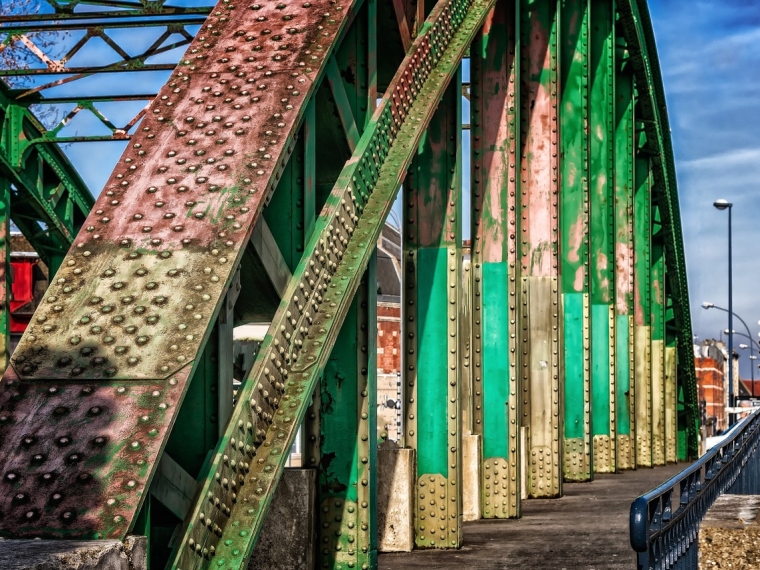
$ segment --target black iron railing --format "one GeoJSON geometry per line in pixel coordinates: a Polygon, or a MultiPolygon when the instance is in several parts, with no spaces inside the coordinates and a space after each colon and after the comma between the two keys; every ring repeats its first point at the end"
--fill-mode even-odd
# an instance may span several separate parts
{"type": "Polygon", "coordinates": [[[698,568],[698,535],[700,522],[720,494],[760,494],[760,409],[735,427],[723,441],[711,449],[706,455],[660,486],[636,499],[631,505],[630,520],[630,533],[631,545],[637,553],[637,566],[639,570],[658,570],[662,569],[689,570],[698,568]]]}

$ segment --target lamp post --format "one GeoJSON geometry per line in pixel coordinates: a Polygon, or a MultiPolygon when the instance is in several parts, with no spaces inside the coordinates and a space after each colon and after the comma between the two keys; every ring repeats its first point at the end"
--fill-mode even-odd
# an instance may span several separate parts
{"type": "MultiPolygon", "coordinates": [[[[729,336],[732,334],[741,336],[748,339],[751,343],[749,345],[745,344],[740,344],[739,349],[750,349],[750,354],[748,358],[750,359],[751,385],[752,385],[751,392],[751,397],[755,398],[754,379],[754,362],[758,357],[753,354],[753,349],[757,348],[760,354],[760,344],[749,335],[734,330],[729,332],[727,329],[720,332],[729,336]]],[[[749,333],[749,329],[744,321],[736,314],[733,315],[742,322],[749,333]]]]}
{"type": "MultiPolygon", "coordinates": [[[[721,340],[724,333],[728,338],[729,348],[729,354],[732,354],[733,342],[733,335],[736,334],[746,337],[750,340],[750,360],[754,361],[757,357],[752,354],[754,346],[757,345],[760,354],[760,344],[752,338],[748,324],[737,314],[732,312],[729,315],[729,322],[732,322],[731,317],[736,317],[744,326],[748,334],[741,333],[731,329],[721,330],[721,340]]],[[[710,302],[703,302],[701,306],[704,310],[715,309],[728,313],[728,309],[716,305],[710,302]]],[[[729,367],[729,401],[733,400],[733,367],[731,363],[729,367]]],[[[752,397],[755,398],[754,387],[754,366],[752,362],[751,364],[752,397]]],[[[728,360],[732,363],[731,356],[728,360]]],[[[729,405],[733,408],[733,403],[729,405]]]]}
{"type": "MultiPolygon", "coordinates": [[[[732,208],[733,204],[723,199],[719,199],[714,202],[714,207],[720,211],[728,210],[728,307],[727,311],[728,315],[728,330],[733,331],[733,309],[732,286],[732,208]]],[[[729,407],[733,408],[735,404],[733,381],[733,335],[729,335],[728,340],[729,366],[729,407]]],[[[735,422],[735,414],[729,414],[729,427],[735,422]]]]}

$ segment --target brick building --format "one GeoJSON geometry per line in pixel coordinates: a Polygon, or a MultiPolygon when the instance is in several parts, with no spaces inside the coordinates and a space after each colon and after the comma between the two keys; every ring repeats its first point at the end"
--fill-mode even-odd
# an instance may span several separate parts
{"type": "Polygon", "coordinates": [[[378,430],[379,434],[387,434],[388,439],[399,441],[402,403],[400,379],[401,365],[401,268],[400,263],[402,250],[400,232],[394,227],[386,224],[378,241],[377,258],[377,325],[378,329],[377,344],[377,380],[378,430]]]}
{"type": "MultiPolygon", "coordinates": [[[[712,340],[706,340],[700,345],[694,345],[695,363],[701,424],[705,429],[705,435],[709,437],[724,431],[728,426],[728,415],[725,411],[728,406],[728,388],[727,349],[723,342],[712,340]]],[[[735,388],[738,388],[738,358],[735,354],[734,363],[735,388]]],[[[734,392],[738,395],[738,390],[734,392]]]]}

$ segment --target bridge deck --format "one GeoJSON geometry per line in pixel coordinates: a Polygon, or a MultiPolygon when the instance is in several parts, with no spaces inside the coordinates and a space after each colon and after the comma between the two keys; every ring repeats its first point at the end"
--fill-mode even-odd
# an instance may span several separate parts
{"type": "Polygon", "coordinates": [[[464,523],[464,547],[457,551],[441,551],[423,550],[400,554],[384,554],[379,557],[380,570],[424,568],[455,568],[543,570],[630,570],[635,567],[635,558],[629,544],[628,524],[630,503],[638,496],[660,484],[684,468],[684,463],[651,469],[644,468],[615,475],[597,475],[595,482],[564,484],[565,496],[554,500],[531,500],[523,502],[523,517],[519,520],[485,521],[464,523]]]}

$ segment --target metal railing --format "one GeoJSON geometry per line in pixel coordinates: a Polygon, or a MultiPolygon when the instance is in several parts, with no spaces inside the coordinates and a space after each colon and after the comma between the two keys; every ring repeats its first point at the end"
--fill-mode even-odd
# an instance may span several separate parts
{"type": "Polygon", "coordinates": [[[722,494],[760,494],[760,409],[735,426],[725,439],[697,461],[660,486],[636,499],[631,505],[630,520],[630,538],[632,547],[637,553],[637,566],[639,570],[657,570],[664,569],[689,570],[698,568],[698,536],[700,523],[717,498],[722,494]]]}

